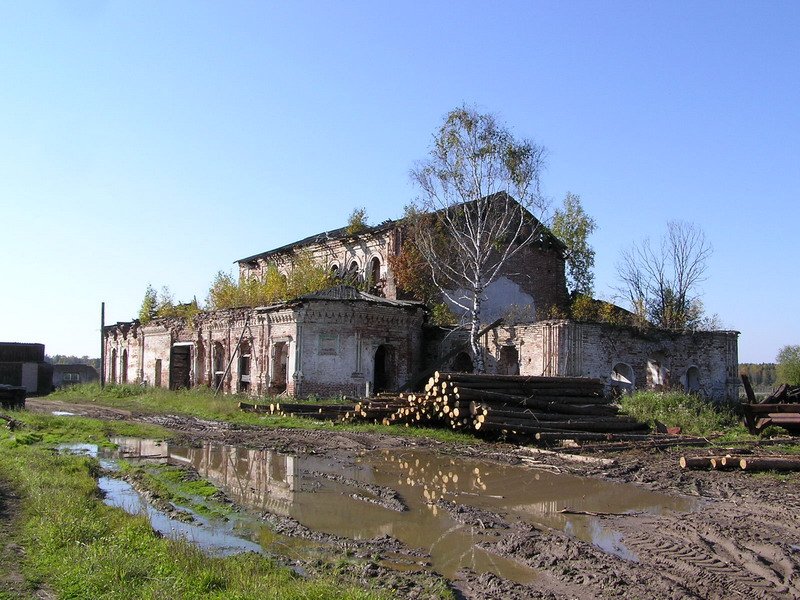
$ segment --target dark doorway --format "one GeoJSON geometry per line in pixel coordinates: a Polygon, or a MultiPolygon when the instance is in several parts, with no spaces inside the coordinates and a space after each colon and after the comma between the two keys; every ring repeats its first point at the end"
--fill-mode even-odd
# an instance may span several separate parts
{"type": "Polygon", "coordinates": [[[240,347],[239,370],[240,381],[239,384],[239,392],[246,393],[250,391],[251,381],[251,352],[249,343],[243,343],[240,347]]]}
{"type": "Polygon", "coordinates": [[[173,390],[190,387],[191,353],[191,346],[173,346],[171,350],[170,361],[170,389],[173,390]]]}
{"type": "Polygon", "coordinates": [[[498,365],[498,374],[509,375],[519,375],[519,358],[517,349],[513,346],[505,346],[500,349],[500,355],[498,365]]]}
{"type": "Polygon", "coordinates": [[[460,352],[454,359],[452,365],[453,370],[456,372],[472,373],[474,370],[474,366],[472,360],[470,356],[467,352],[460,352]]]}
{"type": "Polygon", "coordinates": [[[271,390],[272,393],[280,393],[286,390],[288,385],[288,354],[289,348],[287,342],[275,342],[273,349],[273,360],[271,390]]]}
{"type": "Polygon", "coordinates": [[[162,383],[162,359],[156,359],[155,364],[155,376],[154,383],[155,387],[161,387],[162,383]]]}
{"type": "Polygon", "coordinates": [[[128,379],[128,352],[125,348],[122,353],[121,366],[121,379],[122,383],[127,383],[128,379]]]}
{"type": "Polygon", "coordinates": [[[215,342],[213,346],[213,352],[212,356],[213,364],[213,385],[215,390],[220,390],[226,368],[225,359],[225,354],[224,349],[221,343],[215,342]]]}
{"type": "Polygon", "coordinates": [[[374,367],[373,388],[374,392],[388,391],[394,386],[395,382],[394,348],[386,345],[380,345],[375,352],[374,363],[374,367]]]}
{"type": "Polygon", "coordinates": [[[110,378],[111,382],[115,384],[118,383],[117,378],[117,349],[112,349],[111,356],[111,361],[110,378]]]}

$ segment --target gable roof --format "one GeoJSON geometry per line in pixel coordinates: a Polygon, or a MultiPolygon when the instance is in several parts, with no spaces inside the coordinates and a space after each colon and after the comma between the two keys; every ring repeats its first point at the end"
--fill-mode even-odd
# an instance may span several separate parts
{"type": "MultiPolygon", "coordinates": [[[[313,235],[286,245],[234,261],[238,263],[253,263],[258,260],[267,258],[271,256],[291,251],[296,248],[346,239],[353,239],[367,235],[378,234],[403,224],[403,219],[387,220],[375,226],[367,226],[356,234],[348,233],[347,226],[313,235]]],[[[566,249],[566,245],[543,223],[526,209],[527,214],[533,221],[535,227],[541,227],[541,241],[563,253],[566,249]]],[[[495,196],[503,196],[515,200],[505,192],[498,192],[484,198],[489,199],[495,196]]]]}
{"type": "Polygon", "coordinates": [[[286,245],[235,261],[237,263],[248,263],[274,255],[290,251],[296,248],[316,244],[322,244],[333,241],[348,239],[352,239],[366,235],[381,233],[394,227],[400,222],[396,220],[387,220],[375,226],[366,226],[359,233],[355,234],[348,233],[349,228],[347,226],[313,235],[286,245]]]}
{"type": "Polygon", "coordinates": [[[340,285],[328,289],[304,295],[299,297],[295,301],[325,300],[332,301],[361,301],[376,304],[407,308],[420,308],[424,306],[423,302],[417,301],[395,300],[380,297],[359,290],[353,286],[345,285],[340,285]]]}

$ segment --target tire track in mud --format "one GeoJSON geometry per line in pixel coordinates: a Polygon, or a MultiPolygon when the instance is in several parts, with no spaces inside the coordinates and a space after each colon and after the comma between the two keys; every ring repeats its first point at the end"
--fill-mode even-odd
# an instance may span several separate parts
{"type": "Polygon", "coordinates": [[[798,564],[776,545],[757,543],[746,532],[737,530],[736,523],[747,517],[743,514],[738,514],[734,507],[717,505],[688,515],[645,518],[618,524],[616,528],[622,532],[624,542],[637,556],[640,561],[660,568],[663,574],[674,581],[689,582],[693,592],[704,598],[728,598],[735,595],[751,598],[800,598],[797,576],[798,564]],[[709,514],[702,514],[703,510],[717,514],[727,511],[717,527],[707,522],[709,514]]]}

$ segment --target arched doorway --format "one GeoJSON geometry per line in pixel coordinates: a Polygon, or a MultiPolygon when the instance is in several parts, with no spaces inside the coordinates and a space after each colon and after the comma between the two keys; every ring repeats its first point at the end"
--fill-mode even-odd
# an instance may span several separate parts
{"type": "Polygon", "coordinates": [[[394,347],[387,345],[380,345],[376,350],[374,358],[373,383],[373,392],[388,391],[395,385],[396,371],[395,366],[394,347]]]}
{"type": "Polygon", "coordinates": [[[288,386],[288,369],[289,345],[287,341],[280,341],[273,344],[271,356],[271,360],[269,393],[274,394],[284,392],[288,386]]]}
{"type": "Polygon", "coordinates": [[[472,373],[474,370],[474,365],[470,355],[466,352],[461,352],[453,359],[452,366],[453,371],[457,372],[472,373]]]}

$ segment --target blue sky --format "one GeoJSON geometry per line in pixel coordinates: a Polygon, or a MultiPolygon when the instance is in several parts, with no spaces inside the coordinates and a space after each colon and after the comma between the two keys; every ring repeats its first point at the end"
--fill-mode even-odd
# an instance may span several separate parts
{"type": "Polygon", "coordinates": [[[495,114],[520,137],[531,138],[550,150],[543,189],[557,206],[569,190],[578,195],[599,226],[591,241],[596,251],[596,296],[611,299],[619,250],[644,237],[659,238],[670,219],[690,220],[702,228],[715,249],[702,290],[707,312],[717,313],[726,327],[739,330],[741,362],[771,362],[782,345],[800,343],[798,259],[800,168],[800,3],[794,2],[117,2],[67,0],[0,4],[0,221],[2,228],[0,340],[45,342],[48,353],[99,355],[99,302],[106,301],[107,323],[134,318],[147,285],[168,285],[178,300],[204,299],[214,274],[239,259],[345,223],[353,207],[365,207],[372,223],[399,216],[414,193],[407,171],[427,154],[433,133],[448,110],[465,103],[495,114]]]}

